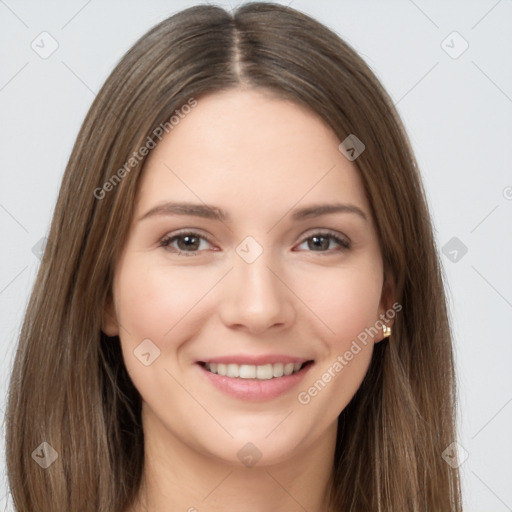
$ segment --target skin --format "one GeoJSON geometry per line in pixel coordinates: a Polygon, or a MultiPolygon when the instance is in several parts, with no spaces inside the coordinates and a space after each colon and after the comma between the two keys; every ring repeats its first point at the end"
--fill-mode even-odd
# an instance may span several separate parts
{"type": "Polygon", "coordinates": [[[197,106],[152,150],[144,170],[130,232],[114,276],[113,301],[106,306],[103,330],[110,336],[119,335],[127,369],[143,400],[143,424],[145,435],[145,479],[134,511],[232,511],[259,512],[264,510],[324,512],[336,440],[337,417],[357,391],[368,368],[374,344],[384,338],[379,331],[306,405],[298,402],[298,393],[306,390],[328,370],[364,329],[375,324],[392,304],[390,286],[383,284],[383,263],[371,211],[356,166],[337,150],[340,140],[314,113],[294,104],[251,89],[235,89],[200,98],[197,106]],[[224,355],[271,353],[301,357],[315,361],[303,380],[291,392],[267,401],[243,401],[218,391],[203,375],[196,361],[224,355]],[[140,220],[150,209],[169,201],[213,205],[225,211],[229,218],[222,221],[189,215],[155,214],[140,220]],[[334,213],[293,221],[292,212],[304,206],[334,203],[353,204],[363,211],[367,220],[352,212],[334,213]],[[161,240],[187,228],[206,237],[188,253],[182,237],[164,247],[161,240]],[[249,235],[264,249],[256,260],[248,264],[235,249],[249,235]],[[150,339],[161,354],[147,367],[133,353],[143,339],[150,339]],[[250,441],[262,455],[254,467],[245,466],[236,453],[250,441]],[[318,248],[311,237],[327,229],[351,244],[348,250],[328,236],[318,248]]]}

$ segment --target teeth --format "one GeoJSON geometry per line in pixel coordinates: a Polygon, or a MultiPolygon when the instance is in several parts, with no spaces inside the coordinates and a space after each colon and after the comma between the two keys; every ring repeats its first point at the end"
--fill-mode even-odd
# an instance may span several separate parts
{"type": "Polygon", "coordinates": [[[256,378],[257,372],[257,367],[252,365],[240,365],[239,368],[239,377],[243,379],[245,379],[256,378]]]}
{"type": "Polygon", "coordinates": [[[261,365],[248,365],[244,364],[240,365],[235,364],[211,363],[205,363],[205,369],[222,376],[245,379],[251,379],[268,380],[274,378],[290,375],[300,370],[302,363],[281,363],[261,365]]]}
{"type": "Polygon", "coordinates": [[[268,365],[257,366],[256,369],[256,378],[261,380],[265,380],[272,379],[273,377],[273,368],[271,364],[266,364],[268,365]]]}
{"type": "Polygon", "coordinates": [[[284,365],[284,374],[285,376],[290,375],[293,373],[294,369],[294,364],[292,363],[288,363],[284,365]]]}
{"type": "Polygon", "coordinates": [[[282,377],[284,374],[284,364],[282,363],[278,363],[273,365],[273,377],[282,377]]]}
{"type": "Polygon", "coordinates": [[[231,377],[239,377],[240,375],[240,368],[238,365],[234,364],[228,364],[226,370],[226,376],[231,377]]]}

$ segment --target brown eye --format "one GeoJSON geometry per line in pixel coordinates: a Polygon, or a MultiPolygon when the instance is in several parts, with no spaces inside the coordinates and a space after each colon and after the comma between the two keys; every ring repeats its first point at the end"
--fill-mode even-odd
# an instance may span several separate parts
{"type": "Polygon", "coordinates": [[[187,251],[194,251],[198,249],[200,244],[200,238],[195,236],[187,235],[181,236],[176,238],[178,247],[180,250],[187,251]]]}
{"type": "Polygon", "coordinates": [[[330,243],[330,238],[325,236],[313,236],[308,239],[308,248],[315,251],[320,250],[325,250],[329,249],[330,243]]]}
{"type": "Polygon", "coordinates": [[[350,243],[346,240],[341,238],[336,235],[329,233],[315,233],[314,235],[309,237],[304,240],[299,248],[305,244],[307,245],[307,249],[311,251],[318,252],[327,252],[331,250],[336,250],[336,246],[338,246],[338,251],[346,250],[350,248],[350,243]]]}
{"type": "Polygon", "coordinates": [[[197,233],[191,232],[187,232],[166,237],[160,241],[160,246],[165,248],[171,252],[175,252],[180,254],[187,253],[184,255],[191,256],[196,255],[209,247],[210,243],[206,238],[197,233]]]}

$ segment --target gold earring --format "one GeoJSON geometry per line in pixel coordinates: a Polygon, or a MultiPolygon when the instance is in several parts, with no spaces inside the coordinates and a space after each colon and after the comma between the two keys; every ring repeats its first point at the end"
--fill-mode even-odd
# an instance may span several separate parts
{"type": "Polygon", "coordinates": [[[390,337],[391,335],[391,327],[384,325],[383,328],[383,334],[384,338],[390,337]]]}

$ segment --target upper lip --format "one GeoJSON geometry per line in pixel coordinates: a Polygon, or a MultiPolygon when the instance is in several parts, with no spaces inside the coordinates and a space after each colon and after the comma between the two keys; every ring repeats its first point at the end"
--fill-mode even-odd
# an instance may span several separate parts
{"type": "Polygon", "coordinates": [[[245,364],[258,366],[268,364],[285,363],[300,363],[302,364],[313,360],[310,358],[306,358],[294,357],[286,355],[273,354],[253,355],[244,355],[241,354],[237,355],[230,355],[208,358],[198,361],[198,363],[212,363],[235,364],[240,365],[245,364]]]}

